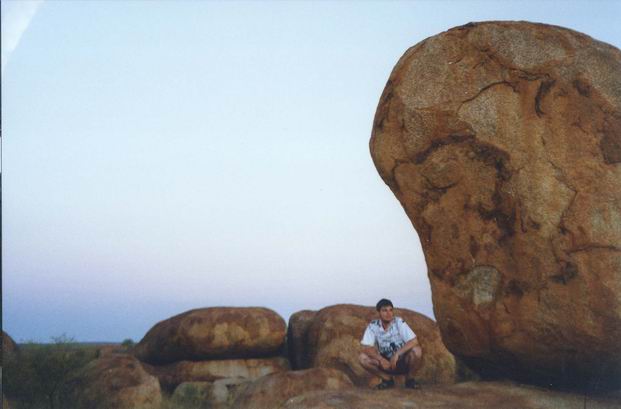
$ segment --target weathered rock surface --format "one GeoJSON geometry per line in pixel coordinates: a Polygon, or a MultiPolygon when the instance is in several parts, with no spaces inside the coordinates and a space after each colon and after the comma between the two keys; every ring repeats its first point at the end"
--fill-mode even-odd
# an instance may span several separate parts
{"type": "Polygon", "coordinates": [[[306,362],[305,360],[308,355],[306,349],[307,332],[313,319],[317,313],[317,311],[307,310],[303,310],[295,313],[290,316],[287,328],[287,349],[290,362],[292,369],[302,369],[310,367],[310,363],[306,362]]]}
{"type": "Polygon", "coordinates": [[[428,387],[417,390],[394,389],[386,391],[375,391],[367,389],[359,389],[324,393],[320,392],[310,393],[290,399],[282,408],[287,409],[357,409],[362,408],[385,409],[451,409],[455,408],[466,409],[494,408],[511,409],[580,409],[584,407],[592,409],[611,409],[620,407],[621,401],[616,400],[587,397],[581,395],[564,393],[506,383],[469,382],[459,384],[428,387]]]}
{"type": "Polygon", "coordinates": [[[160,322],[153,327],[135,347],[135,355],[143,362],[160,365],[185,360],[256,358],[277,355],[284,346],[286,324],[282,317],[270,309],[257,307],[253,308],[216,307],[191,310],[160,322]]]}
{"type": "Polygon", "coordinates": [[[125,354],[113,354],[92,361],[77,374],[72,382],[72,393],[70,401],[79,409],[159,409],[161,402],[160,386],[157,379],[146,372],[135,357],[125,354]]]}
{"type": "Polygon", "coordinates": [[[170,399],[175,407],[201,409],[210,409],[214,406],[211,400],[212,382],[184,382],[176,387],[170,399]]]}
{"type": "Polygon", "coordinates": [[[14,340],[9,336],[6,332],[2,331],[2,353],[5,354],[9,354],[14,353],[18,351],[18,347],[14,340]]]}
{"type": "MultiPolygon", "coordinates": [[[[317,312],[312,321],[307,331],[306,342],[306,356],[297,359],[302,362],[306,362],[313,367],[328,367],[338,369],[346,373],[356,385],[367,385],[375,381],[359,363],[360,341],[366,327],[371,320],[377,318],[377,311],[372,307],[344,304],[327,307],[317,312]]],[[[405,309],[395,309],[395,315],[402,317],[415,332],[423,350],[423,364],[416,376],[417,381],[424,383],[451,383],[456,381],[458,377],[457,365],[454,357],[442,343],[439,330],[434,321],[421,314],[405,309]]]]}
{"type": "Polygon", "coordinates": [[[621,126],[621,51],[577,32],[558,27],[522,22],[469,23],[425,40],[406,51],[391,74],[376,113],[370,147],[378,171],[402,205],[419,234],[427,262],[435,313],[446,347],[483,373],[490,376],[505,375],[519,380],[580,386],[621,382],[621,126]]]}
{"type": "Polygon", "coordinates": [[[354,386],[346,375],[338,370],[326,368],[314,368],[305,370],[282,372],[267,375],[249,384],[236,400],[232,407],[239,409],[256,409],[279,408],[291,398],[312,391],[321,391],[320,393],[351,388],[354,386]]]}
{"type": "Polygon", "coordinates": [[[243,392],[251,380],[243,378],[226,378],[211,382],[188,382],[180,384],[175,390],[172,396],[171,401],[176,405],[180,407],[186,407],[196,409],[229,409],[238,395],[243,392]]]}
{"type": "Polygon", "coordinates": [[[280,357],[273,357],[275,358],[236,360],[186,361],[182,361],[167,365],[159,366],[144,364],[144,368],[151,374],[158,378],[163,389],[170,391],[174,390],[179,384],[186,382],[200,382],[215,381],[219,379],[240,377],[253,380],[268,374],[281,371],[286,371],[290,368],[287,359],[280,357]]]}

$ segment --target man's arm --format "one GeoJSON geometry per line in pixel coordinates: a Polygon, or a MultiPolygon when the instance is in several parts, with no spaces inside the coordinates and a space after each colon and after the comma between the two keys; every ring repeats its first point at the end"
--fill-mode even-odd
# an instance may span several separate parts
{"type": "Polygon", "coordinates": [[[381,367],[385,370],[389,370],[391,366],[391,362],[382,356],[379,352],[376,347],[372,346],[370,346],[362,345],[362,352],[369,356],[369,357],[378,361],[381,367]]]}
{"type": "Polygon", "coordinates": [[[379,361],[383,359],[385,360],[385,358],[383,358],[375,346],[370,346],[362,345],[362,352],[363,352],[370,357],[379,361]]]}
{"type": "Polygon", "coordinates": [[[413,339],[404,344],[404,346],[397,351],[395,355],[400,356],[404,355],[405,354],[411,350],[416,347],[420,347],[420,345],[418,341],[418,338],[413,338],[413,339]]]}

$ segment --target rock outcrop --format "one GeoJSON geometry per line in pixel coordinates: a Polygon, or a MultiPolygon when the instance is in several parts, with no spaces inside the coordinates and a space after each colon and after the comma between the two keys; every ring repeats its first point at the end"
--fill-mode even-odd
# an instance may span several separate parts
{"type": "MultiPolygon", "coordinates": [[[[325,367],[338,369],[346,373],[356,385],[366,385],[377,381],[359,364],[360,341],[366,327],[371,320],[377,318],[377,312],[375,308],[344,304],[327,307],[317,312],[310,323],[301,320],[302,325],[309,328],[305,332],[303,355],[291,358],[299,362],[305,363],[310,367],[325,367]]],[[[428,384],[437,383],[451,383],[456,381],[458,377],[458,367],[454,357],[443,345],[438,328],[434,321],[421,314],[405,309],[395,309],[395,315],[401,316],[416,333],[423,350],[423,364],[416,377],[419,382],[428,384]]],[[[294,327],[290,332],[299,332],[294,327]]],[[[296,321],[290,321],[290,325],[295,325],[296,321]]]]}
{"type": "Polygon", "coordinates": [[[112,354],[92,361],[76,374],[72,382],[72,391],[70,397],[71,402],[77,409],[160,409],[161,395],[160,386],[157,379],[146,372],[136,358],[130,355],[122,354],[112,354]]]}
{"type": "Polygon", "coordinates": [[[621,403],[617,400],[587,397],[581,395],[558,392],[506,383],[468,382],[452,385],[446,385],[422,388],[418,390],[393,389],[386,391],[376,391],[364,389],[307,393],[291,399],[281,408],[286,409],[332,409],[355,408],[391,409],[451,409],[455,408],[466,409],[494,408],[511,409],[555,409],[564,408],[617,409],[621,403]]]}
{"type": "MultiPolygon", "coordinates": [[[[181,384],[191,382],[193,386],[186,385],[177,395],[190,391],[192,387],[197,386],[196,382],[216,382],[223,379],[239,378],[250,381],[271,373],[289,370],[289,361],[282,356],[285,343],[285,321],[273,311],[266,308],[251,308],[215,307],[188,311],[158,323],[151,329],[133,350],[134,354],[143,362],[146,370],[158,379],[161,387],[167,393],[171,393],[181,384]]],[[[212,391],[213,387],[200,387],[200,393],[212,391]]]]}
{"type": "Polygon", "coordinates": [[[256,409],[279,408],[291,398],[308,392],[317,391],[324,393],[331,391],[348,389],[354,387],[346,375],[338,370],[325,368],[313,368],[305,370],[282,372],[267,375],[249,384],[236,400],[232,407],[239,409],[256,409]]]}
{"type": "Polygon", "coordinates": [[[18,351],[18,347],[14,340],[9,336],[6,332],[2,331],[2,353],[7,355],[10,354],[14,353],[18,351]]]}
{"type": "Polygon", "coordinates": [[[180,384],[186,382],[210,382],[226,378],[233,378],[237,377],[252,380],[274,372],[285,371],[289,370],[288,360],[283,357],[273,357],[275,358],[253,359],[241,359],[219,360],[197,361],[182,361],[167,365],[159,366],[144,364],[145,369],[151,374],[155,376],[159,379],[161,387],[168,391],[172,391],[180,384]]]}
{"type": "Polygon", "coordinates": [[[153,327],[135,347],[135,354],[141,361],[157,365],[161,365],[186,360],[231,359],[268,357],[278,354],[284,346],[286,325],[284,320],[273,311],[266,308],[249,308],[216,307],[191,310],[160,322],[153,327]]]}
{"type": "Polygon", "coordinates": [[[420,237],[428,267],[436,318],[447,348],[485,376],[507,376],[524,381],[581,387],[597,384],[618,387],[621,380],[621,134],[621,51],[609,45],[560,27],[522,22],[470,23],[422,41],[404,54],[391,74],[376,111],[370,147],[377,170],[403,206],[420,237]]]}

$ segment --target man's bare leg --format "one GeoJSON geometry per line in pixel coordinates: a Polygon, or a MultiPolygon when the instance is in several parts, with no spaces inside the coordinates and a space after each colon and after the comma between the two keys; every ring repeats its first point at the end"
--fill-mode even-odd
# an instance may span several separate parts
{"type": "Polygon", "coordinates": [[[414,381],[415,375],[418,371],[422,365],[422,349],[419,347],[415,347],[407,353],[405,357],[404,357],[407,369],[406,386],[410,387],[414,387],[415,383],[414,381]]]}
{"type": "Polygon", "coordinates": [[[383,380],[387,381],[392,379],[392,376],[391,376],[382,370],[380,363],[377,359],[372,358],[363,352],[359,356],[359,361],[363,368],[372,374],[379,377],[383,380]]]}

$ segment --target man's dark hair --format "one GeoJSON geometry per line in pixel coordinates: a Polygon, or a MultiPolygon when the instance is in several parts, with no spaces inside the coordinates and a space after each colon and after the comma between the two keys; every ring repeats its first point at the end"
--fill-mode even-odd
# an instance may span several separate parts
{"type": "Polygon", "coordinates": [[[376,305],[376,310],[379,311],[380,311],[381,308],[385,306],[389,306],[394,308],[394,307],[391,301],[387,299],[380,299],[376,305]]]}

